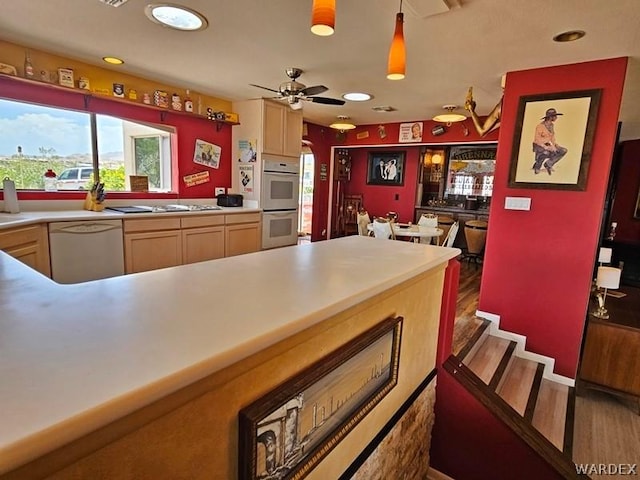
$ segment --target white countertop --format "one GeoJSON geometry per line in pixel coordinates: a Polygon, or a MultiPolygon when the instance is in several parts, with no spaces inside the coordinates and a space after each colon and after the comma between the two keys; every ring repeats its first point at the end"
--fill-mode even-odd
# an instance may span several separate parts
{"type": "Polygon", "coordinates": [[[0,251],[0,473],[5,472],[225,367],[458,255],[460,250],[404,242],[380,240],[368,237],[355,236],[301,245],[73,285],[59,285],[0,251]]]}
{"type": "Polygon", "coordinates": [[[124,219],[153,218],[162,218],[174,216],[211,215],[263,212],[260,208],[240,207],[221,207],[221,210],[202,210],[171,212],[140,213],[126,214],[109,210],[105,210],[101,212],[97,212],[82,210],[27,211],[13,214],[0,212],[0,231],[4,229],[25,225],[47,222],[91,220],[124,219]]]}

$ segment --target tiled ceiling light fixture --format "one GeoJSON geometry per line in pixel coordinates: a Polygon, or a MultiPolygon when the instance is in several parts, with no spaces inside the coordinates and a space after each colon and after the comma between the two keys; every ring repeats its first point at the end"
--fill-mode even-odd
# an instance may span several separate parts
{"type": "Polygon", "coordinates": [[[334,33],[335,23],[335,0],[313,0],[312,13],[312,19],[311,32],[320,36],[329,36],[334,33]]]}
{"type": "Polygon", "coordinates": [[[387,78],[391,80],[399,80],[405,78],[406,60],[406,52],[403,31],[403,23],[402,0],[400,0],[400,11],[396,16],[395,29],[389,53],[387,78]]]}
{"type": "Polygon", "coordinates": [[[353,123],[346,121],[350,118],[347,116],[341,115],[337,117],[338,121],[331,124],[330,127],[331,128],[338,130],[342,132],[349,130],[355,129],[356,127],[353,123]]]}
{"type": "Polygon", "coordinates": [[[447,113],[437,115],[433,117],[433,121],[445,123],[448,126],[455,122],[460,122],[466,120],[467,116],[457,113],[453,113],[458,107],[457,105],[453,105],[445,105],[441,108],[447,110],[447,113]]]}
{"type": "Polygon", "coordinates": [[[196,31],[205,29],[208,25],[208,21],[203,15],[196,11],[180,5],[164,3],[162,4],[151,4],[145,7],[145,13],[149,19],[164,26],[183,31],[196,31]]]}

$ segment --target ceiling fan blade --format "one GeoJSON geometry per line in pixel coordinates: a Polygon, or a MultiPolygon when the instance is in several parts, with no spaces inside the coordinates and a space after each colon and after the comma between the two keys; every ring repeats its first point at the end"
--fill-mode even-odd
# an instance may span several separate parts
{"type": "Polygon", "coordinates": [[[311,101],[311,102],[316,103],[331,105],[344,105],[345,101],[343,100],[331,98],[323,97],[312,97],[307,99],[311,101]]]}
{"type": "Polygon", "coordinates": [[[311,96],[319,94],[324,92],[328,90],[328,88],[322,85],[315,85],[317,86],[312,86],[301,89],[299,93],[301,93],[305,96],[311,96]]]}
{"type": "Polygon", "coordinates": [[[270,88],[254,84],[250,84],[248,85],[263,89],[274,92],[279,94],[281,93],[277,90],[270,88]]]}

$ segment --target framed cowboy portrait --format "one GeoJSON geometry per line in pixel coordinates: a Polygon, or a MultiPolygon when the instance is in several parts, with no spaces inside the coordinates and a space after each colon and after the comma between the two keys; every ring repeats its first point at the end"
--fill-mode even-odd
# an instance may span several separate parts
{"type": "Polygon", "coordinates": [[[585,190],[601,93],[600,89],[525,96],[520,97],[512,149],[508,186],[512,188],[527,188],[577,190],[585,190]]]}

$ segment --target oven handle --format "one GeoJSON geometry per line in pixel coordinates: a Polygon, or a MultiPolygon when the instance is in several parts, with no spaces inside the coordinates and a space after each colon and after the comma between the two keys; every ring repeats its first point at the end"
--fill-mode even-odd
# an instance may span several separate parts
{"type": "Polygon", "coordinates": [[[299,176],[299,173],[293,172],[286,172],[288,173],[282,172],[267,171],[263,172],[266,173],[270,175],[283,176],[299,176]]]}
{"type": "Polygon", "coordinates": [[[263,211],[264,214],[275,217],[281,217],[288,216],[292,214],[297,214],[297,210],[293,210],[281,211],[263,211]]]}

